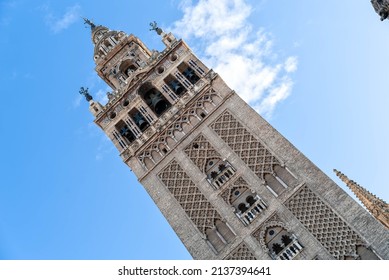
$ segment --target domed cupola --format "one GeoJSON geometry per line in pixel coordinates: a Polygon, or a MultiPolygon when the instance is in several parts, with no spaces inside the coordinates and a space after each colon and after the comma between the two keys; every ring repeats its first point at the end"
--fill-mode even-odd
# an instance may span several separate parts
{"type": "Polygon", "coordinates": [[[94,45],[94,53],[93,55],[97,73],[112,89],[117,90],[125,88],[140,77],[147,69],[152,53],[138,38],[131,34],[129,35],[121,31],[113,31],[102,25],[96,25],[88,19],[84,19],[86,24],[90,26],[91,30],[91,38],[94,45]]]}
{"type": "Polygon", "coordinates": [[[94,60],[96,64],[102,59],[104,59],[109,53],[119,42],[125,38],[125,33],[121,31],[114,31],[110,30],[106,27],[101,25],[96,26],[94,23],[87,19],[84,19],[86,24],[90,25],[92,33],[92,41],[95,46],[94,51],[94,60]]]}

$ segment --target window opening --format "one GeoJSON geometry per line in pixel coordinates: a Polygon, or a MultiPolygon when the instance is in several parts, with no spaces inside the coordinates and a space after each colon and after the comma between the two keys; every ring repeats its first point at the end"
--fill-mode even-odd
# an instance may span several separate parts
{"type": "Polygon", "coordinates": [[[146,83],[140,87],[139,92],[140,95],[153,112],[158,116],[159,116],[163,113],[169,108],[171,107],[171,103],[166,99],[162,93],[153,87],[150,83],[146,83]]]}

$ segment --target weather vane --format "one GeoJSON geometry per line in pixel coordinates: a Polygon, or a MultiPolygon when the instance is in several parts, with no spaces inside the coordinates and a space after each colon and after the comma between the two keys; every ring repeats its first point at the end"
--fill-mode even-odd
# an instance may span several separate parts
{"type": "Polygon", "coordinates": [[[91,95],[89,94],[88,89],[87,87],[86,89],[83,87],[81,87],[79,91],[80,94],[85,96],[85,97],[88,102],[93,99],[91,95]]]}
{"type": "Polygon", "coordinates": [[[83,18],[84,22],[84,24],[91,25],[89,26],[93,29],[95,26],[95,24],[90,20],[86,18],[83,18]]]}
{"type": "Polygon", "coordinates": [[[162,29],[158,27],[156,21],[154,21],[150,23],[151,28],[150,31],[151,31],[155,30],[159,36],[160,35],[161,35],[163,31],[162,29]]]}

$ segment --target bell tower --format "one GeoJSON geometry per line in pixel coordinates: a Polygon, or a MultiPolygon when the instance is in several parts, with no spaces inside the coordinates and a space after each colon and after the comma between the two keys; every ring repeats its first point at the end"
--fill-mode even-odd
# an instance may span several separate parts
{"type": "Polygon", "coordinates": [[[150,50],[137,37],[96,25],[88,20],[84,20],[91,28],[96,73],[112,88],[108,103],[103,105],[95,101],[84,87],[80,91],[90,104],[90,110],[95,117],[94,122],[106,133],[118,150],[121,158],[135,174],[161,211],[194,259],[372,259],[389,259],[389,231],[351,198],[260,116],[231,89],[226,84],[221,77],[197,58],[185,42],[162,30],[155,22],[149,25],[160,36],[166,48],[160,52],[150,50]]]}

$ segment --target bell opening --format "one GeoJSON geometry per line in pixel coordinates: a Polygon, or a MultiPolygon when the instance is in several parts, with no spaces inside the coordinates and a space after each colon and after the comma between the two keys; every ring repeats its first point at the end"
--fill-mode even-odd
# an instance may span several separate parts
{"type": "Polygon", "coordinates": [[[146,83],[140,87],[139,90],[139,94],[146,103],[151,109],[158,117],[163,113],[169,108],[171,107],[171,103],[167,100],[163,94],[155,88],[149,83],[146,83]]]}

